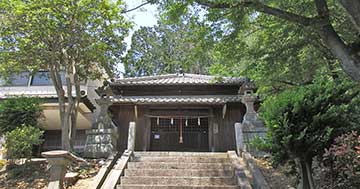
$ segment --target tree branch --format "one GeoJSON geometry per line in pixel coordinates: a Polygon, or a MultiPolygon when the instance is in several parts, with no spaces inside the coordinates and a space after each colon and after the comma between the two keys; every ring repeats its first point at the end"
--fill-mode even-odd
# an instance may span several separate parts
{"type": "Polygon", "coordinates": [[[256,1],[247,0],[243,0],[238,3],[234,4],[228,3],[218,3],[212,2],[205,0],[196,0],[197,3],[204,6],[211,8],[218,8],[223,9],[227,8],[240,7],[246,7],[251,8],[259,12],[265,13],[271,15],[293,22],[306,26],[309,26],[315,18],[311,18],[303,16],[283,10],[273,7],[268,6],[263,3],[256,1]]]}
{"type": "Polygon", "coordinates": [[[314,83],[311,81],[311,80],[298,83],[296,83],[291,81],[281,80],[277,80],[277,82],[285,84],[292,86],[302,86],[310,84],[314,83]]]}
{"type": "Polygon", "coordinates": [[[150,1],[146,1],[148,2],[145,2],[131,9],[121,11],[121,13],[127,13],[138,9],[150,3],[150,1]]]}
{"type": "Polygon", "coordinates": [[[327,4],[325,0],[314,0],[317,10],[318,14],[320,18],[325,19],[326,22],[330,24],[329,14],[329,10],[327,4]]]}

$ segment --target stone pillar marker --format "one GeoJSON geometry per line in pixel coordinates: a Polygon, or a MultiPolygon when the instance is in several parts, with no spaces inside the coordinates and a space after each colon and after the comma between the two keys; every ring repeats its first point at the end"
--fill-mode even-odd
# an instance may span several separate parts
{"type": "Polygon", "coordinates": [[[130,122],[129,125],[128,140],[128,145],[127,150],[130,151],[134,152],[135,148],[136,131],[136,123],[134,122],[130,122]]]}
{"type": "Polygon", "coordinates": [[[63,189],[64,187],[64,182],[67,166],[72,162],[86,162],[86,161],[74,155],[67,151],[59,150],[56,151],[52,151],[44,152],[43,151],[42,156],[46,158],[50,165],[50,180],[48,185],[48,189],[63,189]]]}

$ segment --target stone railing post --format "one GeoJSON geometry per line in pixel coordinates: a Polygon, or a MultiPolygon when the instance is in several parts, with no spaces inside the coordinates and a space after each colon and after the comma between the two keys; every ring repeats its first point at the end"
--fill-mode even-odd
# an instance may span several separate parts
{"type": "Polygon", "coordinates": [[[128,141],[128,145],[127,149],[128,151],[132,151],[132,153],[135,149],[135,145],[136,133],[136,123],[134,122],[130,122],[129,125],[128,141]]]}
{"type": "Polygon", "coordinates": [[[241,123],[235,123],[234,128],[235,126],[235,130],[236,144],[236,149],[239,156],[241,155],[241,152],[245,150],[244,147],[244,137],[242,125],[241,123]]]}
{"type": "Polygon", "coordinates": [[[67,170],[67,166],[72,162],[86,162],[86,161],[74,155],[67,151],[57,150],[59,151],[52,151],[44,152],[43,151],[42,156],[46,158],[50,165],[50,180],[48,185],[48,189],[63,189],[64,187],[64,183],[65,175],[67,170]]]}

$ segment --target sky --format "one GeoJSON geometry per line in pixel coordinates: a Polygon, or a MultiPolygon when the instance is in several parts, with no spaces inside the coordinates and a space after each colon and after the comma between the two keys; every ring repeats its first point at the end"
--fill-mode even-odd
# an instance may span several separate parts
{"type": "MultiPolygon", "coordinates": [[[[157,8],[155,5],[146,4],[148,5],[143,6],[140,8],[130,12],[126,13],[125,15],[129,20],[133,21],[134,25],[133,29],[130,31],[129,36],[125,38],[125,42],[127,43],[127,51],[130,47],[131,43],[131,36],[133,35],[134,31],[138,30],[141,26],[153,26],[157,24],[157,17],[158,13],[157,8]]],[[[125,0],[126,3],[128,8],[126,9],[131,9],[140,5],[143,3],[143,0],[125,0]]],[[[119,64],[118,70],[122,73],[124,72],[124,68],[123,64],[119,64]]],[[[123,77],[121,73],[120,77],[123,77]]]]}
{"type": "MultiPolygon", "coordinates": [[[[157,6],[148,4],[138,9],[137,10],[126,13],[126,17],[132,21],[134,22],[134,27],[131,31],[130,34],[125,40],[128,45],[127,49],[129,47],[131,43],[131,37],[134,32],[142,26],[152,26],[156,25],[157,21],[157,13],[158,15],[157,6]]],[[[143,0],[125,0],[126,3],[128,7],[128,9],[131,9],[140,5],[143,3],[143,0]]]]}

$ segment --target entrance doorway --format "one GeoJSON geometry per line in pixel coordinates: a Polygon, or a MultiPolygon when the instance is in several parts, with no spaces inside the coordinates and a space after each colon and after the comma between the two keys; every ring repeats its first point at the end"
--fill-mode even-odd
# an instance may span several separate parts
{"type": "Polygon", "coordinates": [[[172,118],[170,116],[167,118],[151,117],[151,129],[150,150],[153,151],[209,151],[208,131],[209,133],[208,124],[208,118],[196,118],[176,117],[172,118]]]}

